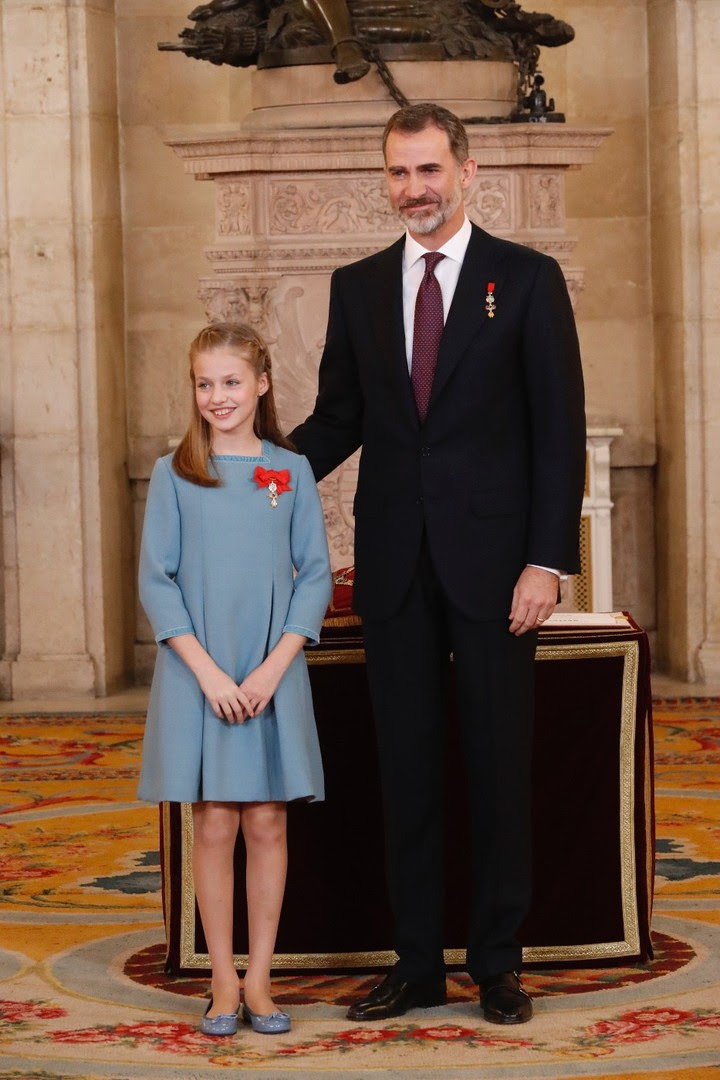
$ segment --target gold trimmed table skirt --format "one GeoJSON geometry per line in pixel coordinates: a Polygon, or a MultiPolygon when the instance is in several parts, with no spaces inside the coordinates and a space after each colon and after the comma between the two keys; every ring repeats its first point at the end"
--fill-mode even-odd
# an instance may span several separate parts
{"type": "MultiPolygon", "coordinates": [[[[647,635],[630,619],[611,628],[541,630],[536,663],[536,726],[533,771],[533,903],[521,935],[525,964],[590,963],[646,959],[652,955],[650,932],[654,854],[651,705],[647,635]]],[[[319,647],[307,652],[326,777],[326,803],[289,806],[289,872],[275,960],[276,971],[373,971],[393,964],[391,920],[384,889],[384,847],[377,760],[358,619],[330,619],[319,647]]],[[[188,804],[166,803],[161,806],[161,852],[168,973],[189,973],[210,968],[194,895],[191,866],[192,822],[188,804]]],[[[446,959],[449,966],[464,966],[463,940],[468,920],[469,883],[464,782],[454,704],[449,702],[447,810],[448,832],[446,959]]],[[[243,844],[236,847],[235,947],[237,967],[245,967],[247,947],[243,844]]]]}

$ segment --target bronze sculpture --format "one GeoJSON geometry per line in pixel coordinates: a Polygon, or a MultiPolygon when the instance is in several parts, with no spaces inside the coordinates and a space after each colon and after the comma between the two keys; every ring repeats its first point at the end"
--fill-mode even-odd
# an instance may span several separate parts
{"type": "Polygon", "coordinates": [[[533,82],[541,46],[559,46],[574,39],[572,27],[548,14],[524,11],[516,0],[212,0],[195,8],[188,17],[195,25],[181,30],[179,43],[160,43],[159,49],[183,51],[186,55],[213,63],[264,68],[335,61],[335,80],[343,84],[363,77],[374,61],[397,101],[405,100],[384,66],[388,59],[485,59],[515,61],[519,70],[518,106],[520,110],[533,82]]]}
{"type": "Polygon", "coordinates": [[[546,92],[543,88],[544,78],[541,72],[536,71],[533,77],[533,84],[531,90],[523,99],[524,113],[520,114],[520,119],[526,119],[530,122],[539,123],[564,121],[564,114],[555,112],[555,103],[552,97],[548,99],[546,92]]]}

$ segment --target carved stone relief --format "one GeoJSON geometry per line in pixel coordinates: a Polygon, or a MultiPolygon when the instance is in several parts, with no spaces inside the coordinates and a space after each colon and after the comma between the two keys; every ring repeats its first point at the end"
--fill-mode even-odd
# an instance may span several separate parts
{"type": "MultiPolygon", "coordinates": [[[[316,302],[318,298],[308,294],[300,284],[290,284],[284,292],[278,288],[275,304],[275,313],[278,330],[272,351],[274,376],[273,383],[278,414],[283,430],[291,430],[311,412],[317,391],[317,369],[324,339],[325,306],[316,302]]],[[[336,569],[352,562],[354,527],[352,506],[357,480],[359,454],[355,454],[319,485],[326,524],[332,567],[336,569]]]]}
{"type": "MultiPolygon", "coordinates": [[[[372,242],[362,245],[346,246],[276,247],[245,247],[227,248],[209,247],[204,250],[217,275],[232,275],[256,272],[253,264],[261,261],[263,268],[261,272],[283,275],[314,273],[330,273],[338,267],[363,258],[377,252],[379,246],[377,242],[372,242]]],[[[391,234],[384,242],[389,243],[395,237],[391,234]]],[[[398,226],[395,232],[398,236],[401,230],[398,226]]]]}
{"type": "Polygon", "coordinates": [[[530,239],[524,239],[520,242],[538,251],[553,257],[564,267],[577,246],[577,238],[565,236],[558,238],[549,238],[545,236],[534,236],[530,239]]]}
{"type": "Polygon", "coordinates": [[[352,510],[360,456],[358,451],[333,473],[319,484],[319,489],[322,499],[332,566],[333,570],[352,564],[354,556],[354,518],[352,510]]]}
{"type": "MultiPolygon", "coordinates": [[[[304,288],[297,284],[290,284],[276,300],[275,309],[278,331],[272,352],[274,369],[274,388],[276,403],[282,426],[288,431],[305,419],[312,409],[317,391],[317,369],[323,342],[323,328],[318,324],[315,332],[316,319],[311,319],[311,329],[308,334],[307,321],[301,319],[301,306],[307,311],[309,301],[304,288]]],[[[317,313],[318,319],[322,318],[321,309],[317,313]]]]}
{"type": "Polygon", "coordinates": [[[576,311],[580,296],[585,287],[584,274],[583,270],[578,268],[564,269],[564,273],[573,309],[576,311]]]}
{"type": "Polygon", "coordinates": [[[531,228],[562,228],[564,224],[563,198],[562,183],[559,175],[552,174],[532,174],[529,179],[528,203],[529,211],[529,223],[531,228]]]}
{"type": "Polygon", "coordinates": [[[219,181],[217,183],[216,209],[217,233],[219,237],[246,235],[251,233],[250,210],[250,183],[243,181],[219,181]]]}
{"type": "Polygon", "coordinates": [[[206,316],[209,322],[234,321],[248,324],[255,329],[270,343],[276,338],[274,332],[276,321],[273,305],[273,294],[278,280],[253,278],[244,283],[236,278],[221,282],[203,280],[197,293],[205,306],[206,316]]]}
{"type": "Polygon", "coordinates": [[[397,223],[389,208],[383,178],[351,177],[325,180],[305,179],[271,182],[269,186],[269,209],[270,233],[274,235],[305,234],[343,234],[357,232],[385,233],[397,231],[397,223]]]}
{"type": "Polygon", "coordinates": [[[483,228],[491,232],[509,230],[513,228],[511,193],[511,183],[509,175],[487,175],[480,173],[466,200],[466,208],[469,217],[483,228]]]}

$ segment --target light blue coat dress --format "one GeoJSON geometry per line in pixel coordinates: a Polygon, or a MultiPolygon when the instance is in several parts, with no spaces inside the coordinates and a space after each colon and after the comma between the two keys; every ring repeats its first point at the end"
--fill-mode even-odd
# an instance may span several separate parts
{"type": "Polygon", "coordinates": [[[153,469],[147,500],[139,569],[140,598],[159,644],[146,724],[139,797],[148,801],[262,801],[324,798],[323,773],[305,657],[301,652],[292,662],[266,710],[238,725],[217,719],[191,671],[164,641],[179,634],[193,633],[220,667],[239,683],[266,657],[285,630],[300,633],[317,643],[331,588],[330,566],[321,504],[308,459],[263,441],[261,457],[219,456],[214,459],[223,486],[208,489],[179,478],[172,468],[172,454],[159,459],[153,469]],[[258,464],[266,469],[289,470],[291,491],[281,493],[272,507],[267,488],[259,488],[253,476],[258,464]]]}

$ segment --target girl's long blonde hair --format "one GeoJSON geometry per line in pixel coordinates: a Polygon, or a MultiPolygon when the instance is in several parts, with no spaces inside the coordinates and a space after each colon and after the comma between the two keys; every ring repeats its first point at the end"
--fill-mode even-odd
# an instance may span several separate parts
{"type": "Polygon", "coordinates": [[[195,380],[193,365],[198,354],[225,347],[236,351],[249,363],[257,378],[264,373],[268,379],[268,389],[258,400],[253,429],[258,438],[266,439],[279,446],[292,450],[293,446],[280,429],[274,400],[270,356],[267,346],[258,333],[247,325],[231,323],[214,323],[202,329],[189,346],[190,380],[192,391],[192,412],[189,426],[173,457],[173,467],[177,474],[190,482],[207,487],[220,487],[220,478],[212,473],[212,428],[200,413],[195,396],[195,380]]]}

